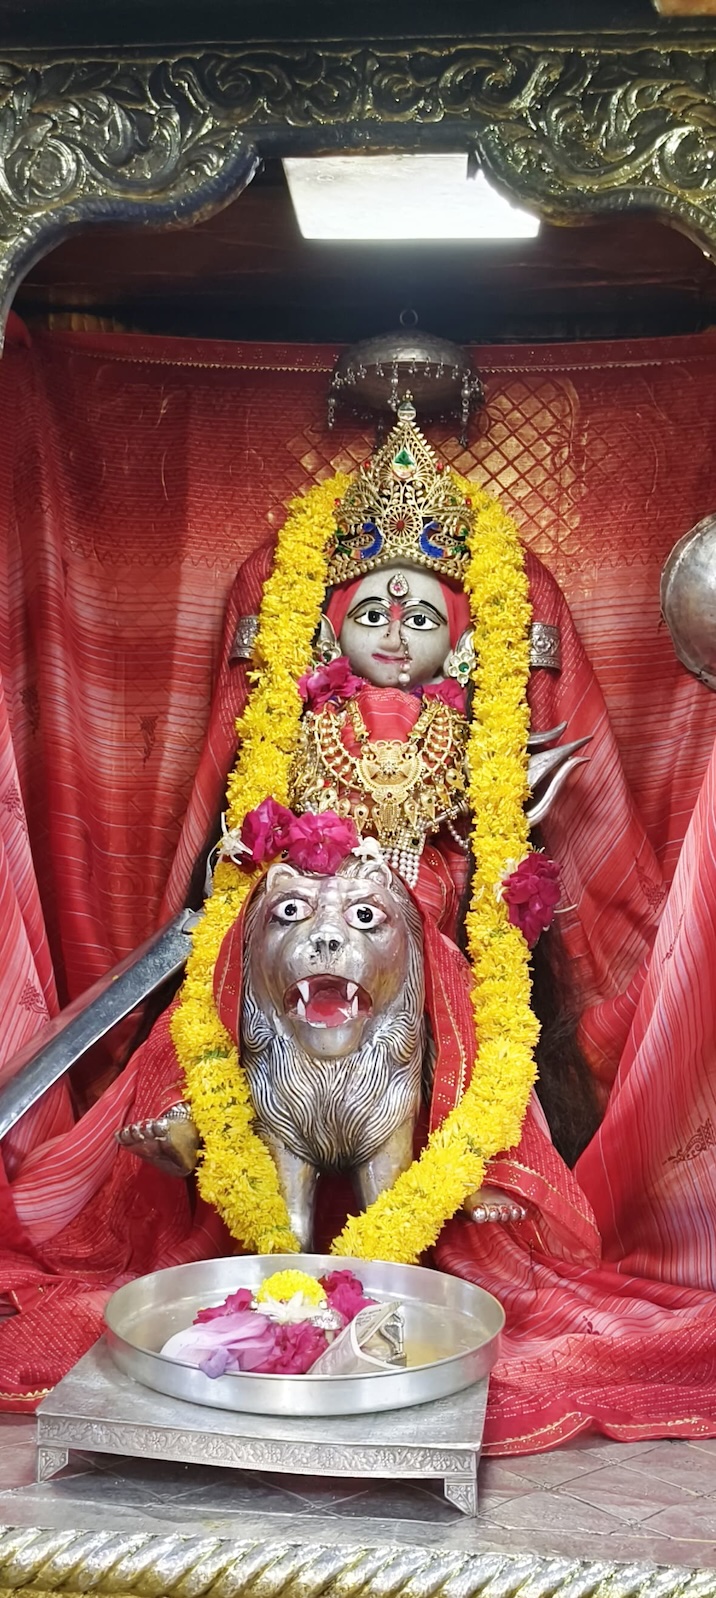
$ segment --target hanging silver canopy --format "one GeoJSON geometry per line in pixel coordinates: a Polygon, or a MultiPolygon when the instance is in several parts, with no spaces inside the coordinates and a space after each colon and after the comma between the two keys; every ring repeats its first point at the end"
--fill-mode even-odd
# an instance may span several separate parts
{"type": "Polygon", "coordinates": [[[328,400],[328,424],[333,427],[339,401],[355,412],[383,415],[395,412],[406,390],[410,391],[419,417],[458,417],[461,423],[463,444],[467,442],[467,429],[471,413],[482,405],[484,398],[482,383],[465,350],[449,340],[423,332],[414,325],[401,327],[394,331],[352,345],[338,357],[333,371],[328,400]]]}

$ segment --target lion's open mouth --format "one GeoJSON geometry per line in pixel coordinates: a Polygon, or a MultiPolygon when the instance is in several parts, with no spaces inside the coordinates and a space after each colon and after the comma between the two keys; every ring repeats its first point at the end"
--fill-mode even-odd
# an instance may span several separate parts
{"type": "Polygon", "coordinates": [[[339,1027],[363,1015],[369,1015],[373,1009],[370,997],[362,987],[354,982],[333,975],[323,974],[303,979],[289,988],[284,997],[284,1008],[286,1012],[293,1012],[302,1020],[314,1026],[328,1028],[339,1027]]]}

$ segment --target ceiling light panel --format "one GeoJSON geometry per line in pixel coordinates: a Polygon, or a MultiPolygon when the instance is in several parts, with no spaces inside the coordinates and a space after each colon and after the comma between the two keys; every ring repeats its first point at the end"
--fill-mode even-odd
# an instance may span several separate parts
{"type": "Polygon", "coordinates": [[[283,163],[298,224],[304,238],[372,243],[383,240],[487,240],[535,237],[539,230],[539,219],[506,201],[493,189],[481,172],[468,180],[466,154],[435,154],[351,155],[285,159],[283,163]]]}

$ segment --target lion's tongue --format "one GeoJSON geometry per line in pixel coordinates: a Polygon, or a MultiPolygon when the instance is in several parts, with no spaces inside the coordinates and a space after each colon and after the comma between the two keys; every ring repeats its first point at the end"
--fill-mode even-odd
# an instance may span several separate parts
{"type": "Polygon", "coordinates": [[[310,1024],[332,1027],[342,1025],[350,1017],[350,1008],[347,999],[338,986],[333,984],[320,985],[314,982],[311,987],[310,995],[306,1005],[306,1019],[310,1024]]]}

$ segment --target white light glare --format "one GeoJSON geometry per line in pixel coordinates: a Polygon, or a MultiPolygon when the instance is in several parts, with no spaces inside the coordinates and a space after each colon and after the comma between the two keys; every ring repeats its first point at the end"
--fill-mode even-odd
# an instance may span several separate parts
{"type": "Polygon", "coordinates": [[[466,154],[437,154],[351,155],[285,159],[283,163],[298,224],[304,238],[360,241],[433,239],[438,240],[528,238],[538,235],[539,220],[500,197],[481,172],[468,181],[466,154]]]}

